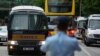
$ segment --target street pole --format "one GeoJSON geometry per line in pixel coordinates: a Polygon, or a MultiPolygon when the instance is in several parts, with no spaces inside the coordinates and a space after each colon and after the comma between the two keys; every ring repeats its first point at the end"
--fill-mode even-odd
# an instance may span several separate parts
{"type": "Polygon", "coordinates": [[[79,16],[81,16],[82,12],[82,0],[79,0],[80,9],[79,10],[79,16]]]}
{"type": "Polygon", "coordinates": [[[14,0],[11,0],[10,8],[11,6],[11,9],[14,5],[14,0]]]}

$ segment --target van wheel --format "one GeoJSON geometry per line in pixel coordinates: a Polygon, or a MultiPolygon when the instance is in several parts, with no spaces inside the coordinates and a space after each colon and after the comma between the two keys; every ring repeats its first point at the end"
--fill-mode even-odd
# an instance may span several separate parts
{"type": "Polygon", "coordinates": [[[13,55],[13,52],[9,50],[9,47],[8,49],[8,55],[13,55]]]}
{"type": "Polygon", "coordinates": [[[92,44],[85,38],[84,37],[83,41],[86,46],[90,46],[92,44]]]}
{"type": "Polygon", "coordinates": [[[13,53],[9,51],[8,50],[8,55],[13,55],[13,53]]]}

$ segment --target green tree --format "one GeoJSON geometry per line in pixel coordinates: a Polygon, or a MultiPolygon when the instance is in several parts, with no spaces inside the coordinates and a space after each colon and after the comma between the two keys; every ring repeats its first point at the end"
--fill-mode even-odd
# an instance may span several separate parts
{"type": "Polygon", "coordinates": [[[85,1],[82,0],[82,11],[83,15],[87,15],[85,16],[92,14],[99,14],[100,12],[100,5],[99,7],[100,3],[100,0],[83,0],[85,1]]]}
{"type": "Polygon", "coordinates": [[[80,11],[79,8],[80,7],[79,4],[79,0],[76,0],[75,11],[75,15],[78,16],[79,16],[80,11]]]}
{"type": "Polygon", "coordinates": [[[33,0],[33,5],[39,6],[43,8],[44,8],[44,1],[46,0],[33,0]]]}
{"type": "MultiPolygon", "coordinates": [[[[100,14],[100,5],[99,7],[100,3],[100,0],[81,0],[83,2],[81,2],[82,6],[81,5],[82,13],[83,16],[87,16],[91,14],[100,14]]],[[[79,15],[79,7],[80,3],[79,3],[80,0],[78,0],[76,0],[76,15],[79,15]]]]}
{"type": "Polygon", "coordinates": [[[44,1],[45,0],[0,0],[0,7],[6,7],[6,8],[15,6],[20,5],[34,5],[38,6],[43,7],[44,1]]]}
{"type": "Polygon", "coordinates": [[[17,5],[31,5],[43,7],[43,4],[44,0],[15,0],[17,1],[17,5]]]}
{"type": "Polygon", "coordinates": [[[2,8],[4,9],[0,10],[0,15],[1,13],[0,18],[1,19],[2,18],[3,20],[5,16],[8,16],[9,10],[4,11],[6,10],[2,10],[7,8],[11,8],[15,6],[22,5],[34,5],[42,7],[44,6],[43,3],[44,5],[44,0],[0,0],[0,8],[2,8]]]}

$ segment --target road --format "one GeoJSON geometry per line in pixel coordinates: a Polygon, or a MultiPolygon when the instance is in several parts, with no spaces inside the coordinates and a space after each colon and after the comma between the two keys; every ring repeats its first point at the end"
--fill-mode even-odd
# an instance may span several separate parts
{"type": "MultiPolygon", "coordinates": [[[[85,46],[82,42],[81,44],[81,40],[80,42],[79,40],[80,46],[82,50],[81,52],[75,52],[75,56],[100,56],[100,45],[95,45],[97,46],[93,45],[89,47],[85,46]]],[[[0,46],[0,56],[9,56],[7,53],[7,46],[0,46]]],[[[25,56],[24,54],[23,56],[25,56]]]]}

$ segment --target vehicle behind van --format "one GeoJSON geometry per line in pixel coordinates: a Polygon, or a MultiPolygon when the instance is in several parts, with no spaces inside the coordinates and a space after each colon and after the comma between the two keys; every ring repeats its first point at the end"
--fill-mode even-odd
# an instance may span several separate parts
{"type": "Polygon", "coordinates": [[[8,36],[6,35],[8,35],[7,26],[0,26],[0,45],[6,45],[7,43],[8,36]]]}
{"type": "Polygon", "coordinates": [[[87,18],[83,17],[77,17],[77,30],[75,36],[76,38],[81,39],[82,39],[82,35],[84,32],[84,28],[85,30],[84,25],[86,22],[87,18]]]}

